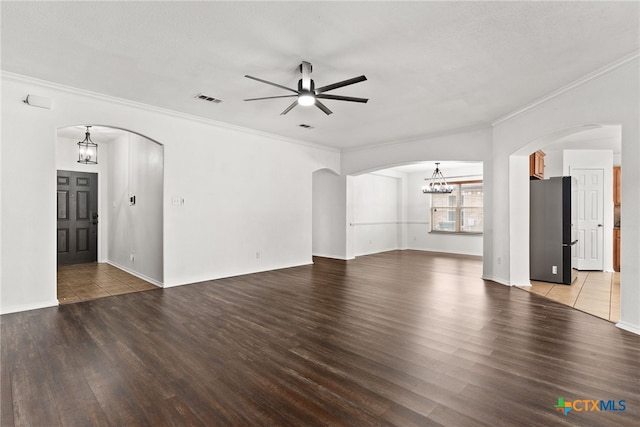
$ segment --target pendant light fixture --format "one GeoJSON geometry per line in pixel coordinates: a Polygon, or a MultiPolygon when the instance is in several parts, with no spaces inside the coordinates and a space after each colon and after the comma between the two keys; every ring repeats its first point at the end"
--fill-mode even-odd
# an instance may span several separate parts
{"type": "Polygon", "coordinates": [[[78,163],[87,164],[97,164],[97,154],[98,148],[97,144],[92,141],[90,135],[89,128],[92,126],[86,126],[86,131],[84,140],[77,143],[78,145],[78,151],[79,155],[78,159],[78,163]]]}
{"type": "Polygon", "coordinates": [[[453,186],[448,185],[442,173],[439,168],[439,162],[436,162],[436,167],[431,177],[432,178],[425,178],[427,184],[422,187],[422,192],[426,194],[430,194],[451,193],[453,190],[453,186]]]}

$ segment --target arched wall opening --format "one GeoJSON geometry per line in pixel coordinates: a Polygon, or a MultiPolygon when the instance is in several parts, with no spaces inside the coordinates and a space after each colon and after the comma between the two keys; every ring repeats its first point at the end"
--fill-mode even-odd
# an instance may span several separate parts
{"type": "MultiPolygon", "coordinates": [[[[564,166],[554,167],[555,171],[561,171],[564,176],[570,175],[571,168],[590,167],[602,168],[604,172],[603,190],[605,203],[603,208],[604,216],[604,232],[602,252],[605,260],[603,270],[612,271],[612,234],[613,224],[612,181],[613,153],[617,143],[618,151],[621,145],[620,134],[620,125],[608,124],[586,124],[557,130],[536,138],[509,156],[509,180],[510,184],[509,211],[509,218],[511,285],[530,285],[529,272],[530,267],[529,246],[530,214],[531,208],[529,198],[529,155],[538,150],[553,149],[564,151],[564,166]],[[593,152],[598,159],[595,166],[593,160],[570,160],[577,158],[594,157],[593,152]],[[592,156],[576,156],[575,153],[588,153],[592,156]],[[617,141],[612,144],[611,139],[617,141]],[[595,136],[589,139],[590,134],[595,136]]],[[[545,173],[545,179],[550,176],[545,173]]]]}
{"type": "Polygon", "coordinates": [[[483,180],[483,161],[455,161],[449,160],[440,162],[440,168],[448,182],[453,184],[464,183],[459,189],[456,184],[453,193],[434,199],[435,195],[425,194],[421,191],[426,178],[430,178],[435,168],[435,160],[421,160],[379,169],[351,176],[352,184],[349,188],[349,199],[351,206],[349,219],[348,238],[352,243],[353,257],[397,249],[402,250],[407,249],[463,255],[483,256],[483,232],[469,232],[469,225],[473,223],[476,231],[485,229],[481,209],[475,209],[480,215],[473,218],[463,208],[462,202],[466,196],[467,182],[483,180]],[[432,206],[439,205],[453,203],[452,207],[432,210],[432,206]],[[449,225],[456,225],[456,229],[450,229],[449,225]]]}
{"type": "Polygon", "coordinates": [[[88,172],[97,174],[98,180],[98,248],[97,261],[113,265],[158,286],[164,286],[164,261],[163,234],[164,148],[162,144],[135,132],[106,125],[90,125],[91,139],[98,144],[98,165],[87,165],[78,163],[78,141],[84,140],[85,125],[72,125],[58,128],[56,142],[56,170],[88,172]]]}

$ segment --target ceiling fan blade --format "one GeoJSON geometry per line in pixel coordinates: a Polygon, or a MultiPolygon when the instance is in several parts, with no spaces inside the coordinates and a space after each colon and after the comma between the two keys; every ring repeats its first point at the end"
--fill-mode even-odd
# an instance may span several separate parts
{"type": "Polygon", "coordinates": [[[323,104],[318,100],[316,98],[315,105],[326,114],[328,115],[332,114],[332,111],[330,110],[323,104]]]}
{"type": "Polygon", "coordinates": [[[334,100],[349,101],[354,102],[367,103],[369,99],[361,98],[344,96],[325,94],[318,94],[315,98],[328,99],[334,100]]]}
{"type": "Polygon", "coordinates": [[[286,98],[292,97],[296,97],[299,95],[281,95],[283,96],[278,96],[262,97],[258,98],[244,99],[244,101],[267,100],[266,99],[286,98]]]}
{"type": "Polygon", "coordinates": [[[281,113],[281,115],[285,115],[286,114],[290,111],[296,106],[298,105],[298,101],[296,99],[294,102],[281,113]]]}
{"type": "Polygon", "coordinates": [[[272,82],[267,81],[262,79],[247,75],[244,76],[253,80],[254,80],[271,85],[277,87],[293,92],[297,94],[299,92],[298,91],[272,82]]]}
{"type": "Polygon", "coordinates": [[[322,87],[314,90],[318,94],[346,86],[368,80],[364,75],[361,76],[357,77],[339,82],[322,87]]]}

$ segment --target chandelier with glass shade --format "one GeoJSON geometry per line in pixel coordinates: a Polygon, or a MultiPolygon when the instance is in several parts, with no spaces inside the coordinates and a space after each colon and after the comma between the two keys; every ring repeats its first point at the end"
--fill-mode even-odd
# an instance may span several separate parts
{"type": "Polygon", "coordinates": [[[97,164],[97,155],[98,145],[91,140],[90,135],[89,128],[92,126],[86,126],[86,131],[84,140],[77,143],[78,147],[78,163],[87,164],[97,164]]]}

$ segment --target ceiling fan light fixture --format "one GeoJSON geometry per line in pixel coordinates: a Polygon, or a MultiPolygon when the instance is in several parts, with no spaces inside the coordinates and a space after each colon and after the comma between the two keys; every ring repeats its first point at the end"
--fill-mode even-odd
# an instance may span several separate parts
{"type": "Polygon", "coordinates": [[[304,93],[301,93],[298,97],[298,104],[302,106],[312,106],[315,104],[316,100],[315,96],[312,94],[308,92],[304,93]]]}
{"type": "Polygon", "coordinates": [[[275,83],[248,75],[244,77],[292,92],[293,94],[243,99],[246,101],[252,101],[285,98],[296,98],[280,115],[286,114],[298,105],[307,106],[315,106],[327,115],[333,114],[331,110],[325,106],[321,100],[332,100],[365,103],[369,100],[364,98],[326,94],[327,92],[367,80],[367,78],[363,75],[324,86],[317,89],[315,87],[314,81],[310,76],[312,68],[310,63],[303,61],[299,68],[302,75],[298,82],[298,86],[297,90],[275,83]]]}

